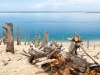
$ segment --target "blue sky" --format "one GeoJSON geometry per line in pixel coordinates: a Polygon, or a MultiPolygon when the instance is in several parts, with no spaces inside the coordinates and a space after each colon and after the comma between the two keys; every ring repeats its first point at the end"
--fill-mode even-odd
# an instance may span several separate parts
{"type": "Polygon", "coordinates": [[[0,11],[100,11],[100,0],[0,0],[0,11]]]}

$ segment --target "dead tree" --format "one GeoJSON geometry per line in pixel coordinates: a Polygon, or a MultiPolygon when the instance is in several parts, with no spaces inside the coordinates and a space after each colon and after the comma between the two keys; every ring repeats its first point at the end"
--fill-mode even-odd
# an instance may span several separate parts
{"type": "Polygon", "coordinates": [[[95,50],[95,45],[94,48],[93,50],[95,50]]]}
{"type": "Polygon", "coordinates": [[[30,35],[28,33],[28,45],[30,45],[30,35]]]}
{"type": "Polygon", "coordinates": [[[26,45],[26,34],[25,37],[25,41],[24,45],[26,45]]]}
{"type": "Polygon", "coordinates": [[[13,24],[11,23],[6,23],[6,25],[2,27],[5,29],[6,29],[6,45],[7,43],[6,48],[6,52],[9,52],[14,53],[14,45],[13,32],[13,24]]]}
{"type": "Polygon", "coordinates": [[[20,29],[18,25],[17,30],[17,45],[21,45],[21,41],[20,34],[20,29]]]}
{"type": "MultiPolygon", "coordinates": [[[[50,67],[51,75],[84,75],[85,71],[86,72],[88,66],[90,69],[93,68],[90,63],[89,63],[85,60],[70,52],[65,52],[63,46],[61,46],[62,44],[60,45],[54,40],[51,42],[49,46],[47,45],[48,41],[48,36],[47,32],[43,35],[45,35],[44,38],[43,42],[41,45],[40,43],[38,47],[37,47],[33,45],[34,46],[30,46],[29,52],[26,52],[24,49],[23,53],[24,52],[23,54],[29,57],[29,61],[30,63],[39,67],[42,67],[44,65],[48,65],[49,69],[50,67]]],[[[98,65],[100,69],[100,67],[99,64],[87,53],[81,43],[78,43],[77,46],[81,46],[80,47],[87,55],[88,56],[93,60],[96,65],[96,68],[98,65]]],[[[81,41],[83,40],[78,39],[79,42],[79,40],[81,41]]],[[[77,40],[77,38],[74,39],[77,40]]]]}
{"type": "Polygon", "coordinates": [[[44,33],[44,41],[43,41],[44,43],[44,47],[47,48],[48,46],[48,32],[46,30],[44,33]]]}
{"type": "Polygon", "coordinates": [[[87,49],[89,49],[89,39],[87,42],[87,49]]]}

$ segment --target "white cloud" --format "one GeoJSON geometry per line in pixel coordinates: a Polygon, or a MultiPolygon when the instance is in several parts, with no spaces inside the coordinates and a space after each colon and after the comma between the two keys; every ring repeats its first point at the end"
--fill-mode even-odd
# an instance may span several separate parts
{"type": "Polygon", "coordinates": [[[32,6],[29,6],[29,8],[32,8],[32,6]]]}
{"type": "Polygon", "coordinates": [[[47,7],[47,6],[56,8],[60,6],[65,5],[63,3],[58,0],[53,1],[55,0],[46,0],[48,1],[38,3],[33,6],[29,6],[29,8],[34,8],[38,9],[42,8],[47,7]]]}
{"type": "Polygon", "coordinates": [[[45,4],[47,3],[38,3],[40,4],[36,4],[33,8],[35,8],[39,9],[45,7],[46,5],[45,4]]]}
{"type": "Polygon", "coordinates": [[[3,7],[7,7],[9,5],[5,4],[4,3],[3,7]]]}
{"type": "MultiPolygon", "coordinates": [[[[46,9],[45,8],[51,9],[50,8],[56,9],[57,7],[59,10],[59,6],[61,8],[65,7],[64,8],[70,7],[73,8],[75,7],[80,8],[84,6],[86,7],[85,5],[89,5],[93,7],[94,6],[95,8],[95,5],[100,4],[100,0],[45,0],[47,1],[37,3],[37,4],[29,6],[29,8],[40,9],[44,9],[42,8],[46,9]]],[[[87,9],[89,7],[85,8],[87,9]]]]}

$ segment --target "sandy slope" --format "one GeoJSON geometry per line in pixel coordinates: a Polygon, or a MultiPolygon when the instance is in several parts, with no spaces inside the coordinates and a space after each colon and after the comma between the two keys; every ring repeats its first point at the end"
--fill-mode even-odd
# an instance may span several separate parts
{"type": "MultiPolygon", "coordinates": [[[[25,50],[28,50],[29,46],[27,46],[23,45],[23,42],[21,46],[17,46],[15,41],[15,54],[7,53],[5,51],[6,46],[2,44],[1,46],[0,44],[0,75],[50,75],[49,71],[48,73],[43,73],[35,74],[39,71],[43,71],[43,69],[39,68],[36,67],[32,65],[28,62],[28,58],[26,56],[22,55],[21,56],[23,48],[25,48],[25,50]],[[8,64],[6,65],[5,66],[3,62],[6,61],[7,62],[8,60],[8,64]]],[[[90,46],[89,50],[86,51],[92,56],[96,55],[99,51],[100,53],[100,43],[98,42],[90,42],[90,46]],[[93,49],[95,44],[96,48],[94,51],[93,49]]],[[[86,55],[82,50],[78,50],[79,57],[80,55],[84,55],[83,58],[84,58],[89,62],[93,62],[90,58],[86,56],[86,55]]],[[[68,48],[70,44],[70,42],[64,42],[63,45],[66,50],[67,52],[68,50],[68,48]]],[[[100,62],[100,59],[98,59],[95,58],[96,61],[100,62]]],[[[84,45],[86,49],[86,42],[84,42],[84,45]]],[[[100,54],[97,56],[100,58],[100,54]]]]}

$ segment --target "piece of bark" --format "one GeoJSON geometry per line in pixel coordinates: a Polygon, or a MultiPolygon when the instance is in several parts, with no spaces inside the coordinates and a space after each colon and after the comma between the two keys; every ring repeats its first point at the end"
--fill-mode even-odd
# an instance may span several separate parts
{"type": "Polygon", "coordinates": [[[17,30],[17,45],[21,45],[21,41],[20,34],[20,29],[18,25],[17,30]]]}
{"type": "Polygon", "coordinates": [[[9,52],[14,53],[14,45],[13,32],[13,24],[11,23],[6,23],[6,25],[2,27],[5,29],[6,29],[6,45],[7,43],[6,48],[6,52],[9,52]]]}

